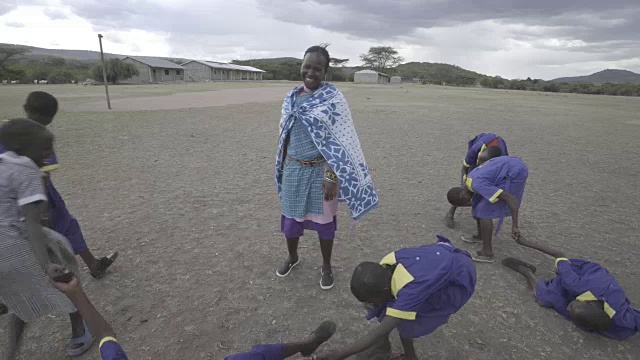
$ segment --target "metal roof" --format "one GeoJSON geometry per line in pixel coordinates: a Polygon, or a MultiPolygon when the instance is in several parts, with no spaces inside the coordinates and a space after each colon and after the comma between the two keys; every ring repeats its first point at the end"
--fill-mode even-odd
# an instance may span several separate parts
{"type": "Polygon", "coordinates": [[[221,69],[234,70],[265,73],[266,71],[253,67],[233,64],[223,63],[211,61],[203,61],[193,60],[182,64],[184,65],[188,63],[193,61],[209,66],[213,68],[221,69]]]}
{"type": "Polygon", "coordinates": [[[362,71],[358,71],[355,73],[366,74],[379,74],[385,76],[390,76],[384,73],[372,70],[360,70],[362,71]]]}
{"type": "Polygon", "coordinates": [[[159,58],[150,57],[132,56],[128,56],[123,59],[132,59],[138,61],[147,65],[153,68],[159,68],[180,69],[184,69],[184,67],[167,60],[159,58]]]}

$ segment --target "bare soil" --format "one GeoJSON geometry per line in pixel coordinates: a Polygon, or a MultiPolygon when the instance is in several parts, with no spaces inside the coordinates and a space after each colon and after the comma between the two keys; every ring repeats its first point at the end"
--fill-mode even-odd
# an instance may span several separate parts
{"type": "MultiPolygon", "coordinates": [[[[25,94],[38,88],[59,96],[63,109],[52,126],[61,167],[52,178],[82,226],[91,249],[98,256],[117,249],[122,253],[108,276],[99,282],[84,276],[84,288],[98,309],[112,324],[131,359],[221,359],[227,354],[244,351],[254,344],[284,342],[305,336],[326,318],[338,322],[338,334],[325,346],[333,348],[354,340],[376,324],[364,320],[362,307],[349,292],[349,277],[357,262],[378,259],[397,248],[433,242],[437,233],[449,236],[457,246],[473,251],[459,238],[476,230],[469,211],[458,211],[456,229],[446,229],[441,220],[448,207],[445,192],[457,183],[467,140],[483,130],[499,133],[507,140],[510,152],[525,159],[531,171],[521,211],[521,231],[531,239],[555,245],[573,256],[600,262],[619,280],[631,301],[640,301],[638,234],[640,230],[640,161],[640,98],[588,96],[411,85],[383,86],[338,85],[347,97],[381,200],[381,207],[355,224],[342,205],[334,254],[335,289],[323,292],[319,286],[321,257],[316,236],[310,232],[301,243],[301,264],[285,279],[276,278],[275,269],[287,252],[279,228],[279,206],[272,178],[281,100],[294,84],[200,84],[112,87],[114,112],[101,111],[104,88],[75,86],[0,86],[0,118],[20,116],[25,94]]],[[[551,310],[540,308],[534,301],[522,277],[498,264],[478,264],[478,287],[470,302],[435,333],[416,342],[422,359],[640,359],[640,335],[621,342],[582,332],[551,310]]],[[[46,317],[28,325],[19,359],[63,359],[70,332],[66,317],[46,317]]],[[[517,256],[537,265],[541,277],[553,276],[553,260],[509,241],[505,235],[494,243],[497,257],[517,256]]],[[[6,319],[0,318],[0,349],[5,346],[6,319]]],[[[396,333],[391,338],[394,352],[402,351],[396,333]]],[[[97,347],[80,359],[99,359],[97,347]]]]}

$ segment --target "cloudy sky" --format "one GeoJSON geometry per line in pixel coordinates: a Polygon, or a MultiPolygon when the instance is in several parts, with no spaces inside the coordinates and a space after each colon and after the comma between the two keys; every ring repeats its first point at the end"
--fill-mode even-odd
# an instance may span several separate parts
{"type": "Polygon", "coordinates": [[[360,1],[338,0],[232,0],[0,0],[0,42],[52,48],[98,50],[97,33],[105,35],[105,51],[119,54],[167,56],[224,61],[239,59],[292,56],[300,57],[307,46],[329,42],[332,56],[351,59],[350,65],[359,65],[358,56],[371,46],[388,45],[395,46],[408,61],[442,62],[453,64],[482,73],[510,78],[538,78],[549,79],[562,76],[586,75],[606,68],[620,68],[640,72],[640,0],[632,0],[374,0],[360,1]]]}

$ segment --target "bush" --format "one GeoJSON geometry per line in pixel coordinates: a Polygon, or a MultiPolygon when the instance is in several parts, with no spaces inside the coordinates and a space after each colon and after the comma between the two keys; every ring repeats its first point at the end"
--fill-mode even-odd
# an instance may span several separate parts
{"type": "Polygon", "coordinates": [[[67,70],[57,70],[50,74],[48,79],[49,83],[56,84],[66,84],[70,83],[75,80],[75,76],[71,71],[67,70]]]}

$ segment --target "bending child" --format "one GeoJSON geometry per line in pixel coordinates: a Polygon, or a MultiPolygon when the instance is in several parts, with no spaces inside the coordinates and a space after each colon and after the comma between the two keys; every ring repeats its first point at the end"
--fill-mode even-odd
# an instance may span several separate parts
{"type": "Polygon", "coordinates": [[[370,307],[367,319],[378,318],[380,325],[366,336],[355,343],[343,349],[318,355],[318,359],[327,360],[344,359],[364,351],[385,340],[393,329],[398,329],[404,350],[403,358],[409,360],[418,359],[414,346],[414,339],[428,335],[447,322],[449,317],[461,309],[474,293],[476,281],[476,270],[469,254],[462,250],[455,248],[448,239],[442,236],[437,236],[437,242],[416,248],[405,248],[391,253],[384,257],[380,263],[364,262],[356,267],[351,280],[351,290],[356,298],[370,307]]]}
{"type": "Polygon", "coordinates": [[[535,275],[536,269],[533,265],[514,258],[508,258],[502,261],[504,265],[522,274],[527,280],[529,287],[533,291],[535,299],[541,306],[553,308],[566,319],[571,321],[580,328],[619,340],[624,340],[640,331],[640,310],[632,308],[630,302],[620,285],[610,273],[599,264],[585,260],[575,258],[569,259],[560,251],[544,245],[532,242],[521,237],[517,242],[522,245],[542,252],[556,258],[557,277],[546,280],[538,280],[535,275]]]}
{"type": "MultiPolygon", "coordinates": [[[[464,159],[461,173],[462,175],[462,184],[464,187],[464,182],[469,172],[470,172],[485,161],[481,156],[488,147],[496,147],[500,149],[503,156],[509,156],[506,143],[502,137],[492,133],[481,133],[468,142],[468,150],[464,159]]],[[[455,227],[454,215],[457,207],[453,205],[445,216],[445,223],[447,227],[451,228],[455,227]]]]}
{"type": "Polygon", "coordinates": [[[492,247],[493,225],[493,219],[500,219],[496,231],[498,233],[505,217],[512,217],[512,236],[515,240],[520,236],[519,223],[519,211],[528,175],[528,169],[524,161],[516,157],[506,156],[500,156],[501,150],[496,147],[490,147],[480,156],[487,159],[483,163],[468,174],[464,187],[456,187],[449,190],[447,197],[450,203],[455,206],[472,206],[472,216],[477,219],[478,233],[469,240],[463,239],[463,241],[473,243],[482,243],[482,248],[473,257],[474,261],[491,263],[495,261],[492,247]]]}

